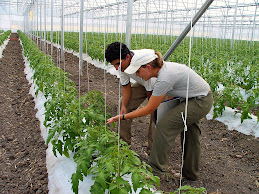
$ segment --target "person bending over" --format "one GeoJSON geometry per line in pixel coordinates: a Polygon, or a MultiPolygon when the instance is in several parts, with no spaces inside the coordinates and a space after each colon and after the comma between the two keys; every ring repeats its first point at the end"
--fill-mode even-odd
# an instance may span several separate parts
{"type": "MultiPolygon", "coordinates": [[[[132,111],[137,109],[144,101],[150,97],[153,89],[154,85],[156,79],[154,78],[148,80],[144,80],[137,76],[135,72],[131,73],[126,73],[125,71],[129,66],[132,60],[135,56],[135,54],[141,53],[154,54],[154,50],[149,49],[135,50],[129,50],[125,44],[118,42],[114,42],[110,44],[106,47],[105,55],[106,61],[111,63],[116,69],[116,70],[120,71],[120,81],[122,85],[122,97],[120,100],[121,105],[120,114],[125,114],[132,111]],[[131,84],[130,79],[132,79],[136,82],[133,84],[131,84]]],[[[129,119],[120,121],[120,137],[131,146],[131,127],[132,119],[129,119]]],[[[154,129],[155,129],[154,124],[152,121],[152,114],[150,118],[148,136],[148,145],[147,149],[149,153],[152,146],[153,137],[154,129]]]]}
{"type": "Polygon", "coordinates": [[[136,75],[147,81],[154,77],[157,78],[152,94],[146,106],[129,113],[120,112],[122,113],[107,120],[107,124],[120,120],[126,120],[147,115],[155,111],[163,100],[166,95],[173,97],[180,97],[180,104],[173,108],[159,120],[156,126],[153,143],[149,159],[149,163],[153,170],[153,175],[160,176],[166,172],[166,168],[169,152],[174,146],[176,137],[181,134],[182,137],[184,130],[184,123],[182,117],[187,116],[186,122],[187,128],[185,135],[184,156],[183,175],[186,179],[195,180],[199,177],[199,164],[201,151],[200,144],[200,136],[201,132],[199,126],[199,120],[208,114],[213,104],[213,96],[208,83],[192,69],[183,64],[163,61],[161,53],[157,52],[153,54],[141,53],[135,55],[127,69],[125,69],[125,73],[130,74],[136,73],[136,75]],[[188,99],[187,112],[184,110],[188,99]]]}

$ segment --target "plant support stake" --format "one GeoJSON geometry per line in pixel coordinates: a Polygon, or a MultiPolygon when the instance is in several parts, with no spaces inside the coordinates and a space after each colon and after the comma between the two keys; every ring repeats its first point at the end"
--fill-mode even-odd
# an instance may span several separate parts
{"type": "Polygon", "coordinates": [[[192,22],[190,22],[184,30],[172,45],[168,50],[164,56],[163,55],[163,60],[165,60],[165,62],[168,58],[181,42],[185,37],[191,29],[191,24],[192,26],[193,27],[199,19],[211,4],[214,0],[207,0],[200,9],[195,15],[192,20],[192,22]]]}
{"type": "Polygon", "coordinates": [[[84,8],[84,0],[81,0],[80,3],[80,27],[79,42],[79,74],[82,75],[82,71],[83,59],[82,55],[83,51],[83,28],[84,24],[83,20],[84,8]]]}
{"type": "Polygon", "coordinates": [[[126,44],[129,49],[131,48],[131,34],[132,18],[132,14],[133,0],[128,0],[127,13],[127,20],[126,35],[126,44]]]}

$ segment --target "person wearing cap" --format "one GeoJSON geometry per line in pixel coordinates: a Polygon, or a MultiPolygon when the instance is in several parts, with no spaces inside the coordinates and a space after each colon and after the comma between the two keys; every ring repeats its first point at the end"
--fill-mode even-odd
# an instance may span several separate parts
{"type": "MultiPolygon", "coordinates": [[[[105,54],[106,61],[111,63],[116,69],[116,70],[120,71],[120,81],[122,85],[122,90],[121,107],[120,114],[125,114],[132,111],[137,109],[144,101],[150,97],[153,89],[156,78],[151,79],[146,81],[136,75],[136,73],[125,73],[125,71],[128,67],[130,65],[131,61],[137,53],[145,53],[148,55],[154,56],[154,50],[150,49],[133,50],[129,50],[127,46],[120,42],[115,42],[108,45],[106,49],[105,54]],[[131,84],[131,80],[135,80],[135,84],[131,84]]],[[[131,127],[132,119],[128,119],[120,122],[120,137],[131,146],[131,127]]],[[[153,121],[153,117],[151,114],[150,119],[148,134],[148,144],[147,148],[148,154],[152,146],[153,136],[154,131],[155,127],[153,121]]]]}
{"type": "Polygon", "coordinates": [[[125,72],[129,74],[135,73],[144,80],[148,80],[154,77],[157,78],[152,94],[146,106],[129,113],[118,115],[107,120],[107,124],[120,120],[126,120],[147,115],[155,111],[163,100],[166,95],[173,97],[180,97],[180,103],[161,118],[156,125],[152,148],[149,159],[149,163],[153,170],[153,174],[161,177],[166,171],[166,166],[169,153],[174,146],[176,137],[181,133],[182,143],[185,138],[184,151],[184,162],[182,171],[182,175],[187,179],[192,180],[197,180],[199,173],[199,165],[201,148],[200,147],[200,135],[199,120],[207,115],[211,108],[213,103],[213,96],[210,90],[209,84],[200,76],[190,68],[183,64],[163,61],[161,53],[155,52],[156,57],[141,53],[135,55],[125,72]],[[187,130],[184,134],[185,122],[186,121],[187,130]],[[187,105],[187,114],[186,111],[186,103],[187,105]],[[185,116],[187,116],[185,121],[185,116]]]}

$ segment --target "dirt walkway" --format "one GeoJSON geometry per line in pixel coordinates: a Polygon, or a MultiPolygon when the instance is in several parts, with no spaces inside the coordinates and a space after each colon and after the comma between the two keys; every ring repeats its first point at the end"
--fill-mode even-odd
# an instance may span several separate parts
{"type": "MultiPolygon", "coordinates": [[[[32,97],[29,93],[29,86],[24,73],[24,64],[22,54],[22,47],[18,39],[10,40],[3,53],[3,57],[0,61],[0,144],[0,193],[12,194],[19,193],[48,193],[48,176],[46,166],[46,146],[40,132],[40,122],[35,118],[36,110],[33,109],[35,105],[32,97]]],[[[10,38],[18,38],[18,34],[12,34],[10,38]]]]}

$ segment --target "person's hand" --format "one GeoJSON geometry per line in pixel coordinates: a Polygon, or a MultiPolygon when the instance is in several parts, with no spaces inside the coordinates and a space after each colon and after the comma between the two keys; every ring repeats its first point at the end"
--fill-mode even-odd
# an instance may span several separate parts
{"type": "Polygon", "coordinates": [[[111,118],[106,121],[106,124],[109,124],[113,122],[116,122],[120,119],[121,115],[117,115],[117,116],[111,118]]]}
{"type": "Polygon", "coordinates": [[[127,110],[126,106],[123,106],[122,104],[120,114],[127,114],[127,110]]]}

